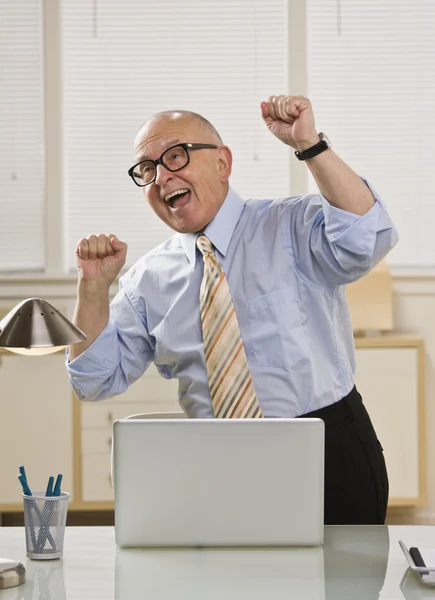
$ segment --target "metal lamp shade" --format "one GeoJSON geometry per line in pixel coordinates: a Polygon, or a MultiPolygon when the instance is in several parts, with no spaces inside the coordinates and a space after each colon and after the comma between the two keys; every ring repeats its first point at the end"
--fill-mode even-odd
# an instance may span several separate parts
{"type": "Polygon", "coordinates": [[[58,351],[59,349],[86,339],[85,334],[68,320],[61,313],[45,300],[38,298],[30,298],[20,303],[0,321],[0,347],[4,347],[10,351],[22,354],[47,354],[58,351]]]}

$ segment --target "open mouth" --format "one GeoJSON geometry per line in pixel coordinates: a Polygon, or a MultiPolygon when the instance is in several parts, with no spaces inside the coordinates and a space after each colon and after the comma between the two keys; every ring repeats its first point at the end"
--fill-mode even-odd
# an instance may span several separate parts
{"type": "Polygon", "coordinates": [[[190,190],[186,189],[181,189],[169,194],[165,197],[165,201],[170,207],[174,209],[186,205],[190,198],[190,190]]]}

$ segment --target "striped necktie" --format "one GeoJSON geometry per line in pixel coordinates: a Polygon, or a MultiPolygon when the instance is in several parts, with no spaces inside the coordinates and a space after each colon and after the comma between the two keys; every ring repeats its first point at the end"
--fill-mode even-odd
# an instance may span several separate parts
{"type": "Polygon", "coordinates": [[[224,272],[219,262],[214,255],[212,244],[206,236],[202,235],[197,238],[197,245],[203,256],[204,264],[204,273],[200,290],[200,307],[203,335],[204,348],[210,392],[212,399],[215,418],[259,418],[263,416],[253,385],[227,280],[224,272]]]}

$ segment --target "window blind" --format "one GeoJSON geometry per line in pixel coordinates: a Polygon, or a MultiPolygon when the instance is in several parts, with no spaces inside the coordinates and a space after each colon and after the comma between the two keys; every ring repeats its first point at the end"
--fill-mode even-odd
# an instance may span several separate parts
{"type": "Polygon", "coordinates": [[[44,129],[43,106],[42,31],[42,6],[39,0],[21,0],[17,2],[0,2],[0,217],[0,272],[43,270],[44,266],[44,129]]]}
{"type": "MultiPolygon", "coordinates": [[[[435,60],[435,4],[430,0],[308,0],[308,62],[309,96],[313,103],[318,130],[328,134],[335,150],[358,174],[366,176],[385,201],[399,232],[400,242],[387,258],[395,266],[431,266],[435,264],[435,252],[433,248],[433,224],[435,217],[435,204],[433,200],[433,141],[435,133],[435,79],[433,75],[435,60]]],[[[316,189],[312,178],[311,189],[316,189]]]]}
{"type": "Polygon", "coordinates": [[[233,151],[234,166],[231,184],[243,197],[284,195],[289,193],[289,150],[269,133],[261,117],[260,102],[272,94],[286,93],[288,66],[287,37],[287,4],[285,0],[243,0],[236,2],[232,0],[162,0],[152,3],[139,0],[64,0],[62,4],[63,16],[64,98],[66,161],[66,228],[68,267],[75,270],[74,249],[79,239],[92,233],[114,233],[129,244],[128,265],[171,235],[173,231],[162,223],[147,205],[142,193],[127,176],[127,171],[134,161],[133,140],[142,123],[155,112],[173,108],[197,111],[210,120],[233,151]]]}

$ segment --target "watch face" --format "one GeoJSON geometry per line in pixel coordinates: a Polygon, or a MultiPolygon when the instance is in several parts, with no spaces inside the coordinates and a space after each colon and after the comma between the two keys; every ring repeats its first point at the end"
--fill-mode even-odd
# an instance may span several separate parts
{"type": "Polygon", "coordinates": [[[318,134],[322,139],[323,140],[327,143],[328,147],[331,147],[331,143],[328,137],[322,132],[318,134]]]}

